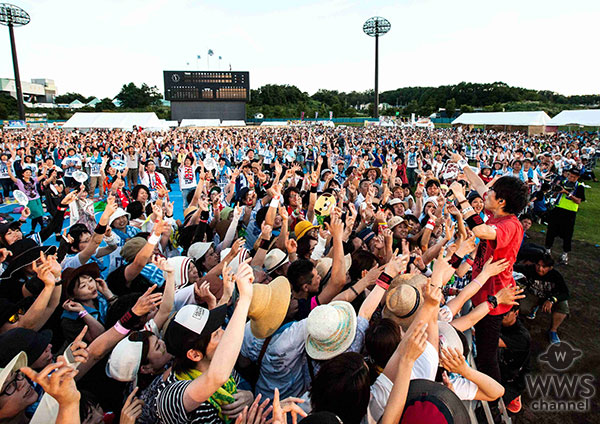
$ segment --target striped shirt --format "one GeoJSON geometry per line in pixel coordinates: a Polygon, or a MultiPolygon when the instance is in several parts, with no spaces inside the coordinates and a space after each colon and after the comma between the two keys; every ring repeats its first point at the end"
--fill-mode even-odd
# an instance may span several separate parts
{"type": "Polygon", "coordinates": [[[158,389],[158,394],[156,398],[156,413],[159,423],[168,424],[197,423],[209,423],[220,424],[223,422],[219,417],[217,409],[211,405],[208,401],[203,402],[200,406],[193,411],[187,412],[184,406],[183,399],[184,393],[189,384],[194,380],[176,380],[174,383],[172,379],[168,378],[166,382],[158,389]]]}

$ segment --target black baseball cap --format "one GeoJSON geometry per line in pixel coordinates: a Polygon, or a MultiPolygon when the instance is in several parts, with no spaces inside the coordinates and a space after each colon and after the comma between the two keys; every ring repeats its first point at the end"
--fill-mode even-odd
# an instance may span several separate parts
{"type": "Polygon", "coordinates": [[[37,332],[33,330],[19,327],[10,330],[0,335],[0,344],[3,348],[0,351],[0,368],[5,367],[19,352],[24,351],[27,355],[29,365],[33,364],[44,352],[48,346],[52,338],[52,332],[48,330],[37,332]]]}

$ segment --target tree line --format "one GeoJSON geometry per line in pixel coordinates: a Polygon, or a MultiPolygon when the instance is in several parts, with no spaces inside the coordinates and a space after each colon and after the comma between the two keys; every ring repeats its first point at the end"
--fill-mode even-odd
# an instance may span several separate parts
{"type": "MultiPolygon", "coordinates": [[[[566,96],[547,90],[542,91],[510,86],[502,82],[484,84],[462,82],[458,84],[435,87],[407,87],[380,92],[380,103],[386,103],[386,109],[380,112],[384,115],[409,116],[413,113],[420,116],[427,116],[444,108],[442,115],[449,118],[463,112],[470,112],[474,110],[491,111],[512,111],[543,110],[552,116],[565,109],[596,108],[600,106],[600,95],[582,95],[566,96]]],[[[335,117],[350,117],[373,116],[373,90],[344,92],[322,89],[311,95],[292,85],[268,84],[251,91],[250,101],[247,105],[247,117],[251,118],[260,112],[265,118],[300,118],[303,111],[306,118],[313,118],[317,112],[319,117],[327,118],[331,110],[335,117]]],[[[136,111],[154,111],[162,118],[169,118],[170,112],[169,108],[162,105],[162,94],[156,86],[150,86],[144,83],[138,86],[132,82],[124,85],[114,99],[104,98],[93,107],[87,107],[79,110],[86,111],[112,111],[118,109],[113,100],[118,99],[119,110],[136,111]]],[[[0,119],[16,118],[17,113],[16,101],[11,101],[8,95],[1,95],[0,100],[0,119]]],[[[70,92],[56,97],[55,102],[68,104],[75,100],[88,104],[95,96],[86,97],[79,93],[70,92]]],[[[30,109],[34,112],[47,112],[50,119],[65,119],[73,113],[69,110],[53,109],[45,110],[30,109]]]]}

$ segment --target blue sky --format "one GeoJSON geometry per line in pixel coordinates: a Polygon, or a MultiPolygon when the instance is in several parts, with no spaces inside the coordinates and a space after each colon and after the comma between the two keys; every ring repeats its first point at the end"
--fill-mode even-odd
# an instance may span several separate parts
{"type": "MultiPolygon", "coordinates": [[[[207,49],[216,52],[210,59],[210,70],[219,70],[218,55],[222,56],[220,68],[249,71],[252,89],[268,83],[289,83],[311,94],[320,88],[337,89],[342,91],[363,90],[373,87],[374,40],[362,33],[362,24],[371,16],[382,15],[392,23],[391,31],[380,39],[380,91],[407,86],[435,86],[463,81],[478,82],[503,81],[511,85],[556,91],[565,94],[600,94],[599,59],[596,50],[600,17],[600,1],[506,0],[502,2],[462,0],[333,1],[230,1],[216,2],[181,0],[11,0],[31,13],[30,25],[15,30],[22,78],[54,78],[60,93],[71,91],[103,97],[116,95],[123,84],[131,81],[156,85],[163,91],[162,70],[207,69],[207,49]]],[[[0,26],[0,77],[13,77],[7,28],[0,26]]]]}

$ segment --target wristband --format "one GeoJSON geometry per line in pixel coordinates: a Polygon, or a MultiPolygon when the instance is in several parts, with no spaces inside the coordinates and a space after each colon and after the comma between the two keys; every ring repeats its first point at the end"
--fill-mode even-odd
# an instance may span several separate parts
{"type": "Polygon", "coordinates": [[[466,160],[462,159],[458,161],[457,164],[461,170],[462,170],[468,166],[468,162],[466,160]]]}
{"type": "Polygon", "coordinates": [[[125,336],[129,334],[132,331],[128,329],[124,327],[123,327],[119,321],[117,321],[113,327],[118,333],[125,336]]]}
{"type": "Polygon", "coordinates": [[[494,308],[493,304],[489,301],[486,301],[486,302],[488,305],[489,311],[492,311],[494,308]]]}
{"type": "Polygon", "coordinates": [[[268,240],[262,239],[259,248],[261,249],[268,250],[270,245],[270,240],[268,240]]]}
{"type": "Polygon", "coordinates": [[[280,204],[280,198],[278,195],[277,197],[273,197],[270,202],[270,207],[272,207],[277,208],[280,204]]]}
{"type": "Polygon", "coordinates": [[[382,184],[388,184],[388,180],[384,180],[383,179],[382,184]]]}
{"type": "Polygon", "coordinates": [[[69,205],[63,206],[62,202],[57,208],[58,211],[63,211],[63,212],[67,210],[68,206],[69,205]]]}
{"type": "Polygon", "coordinates": [[[95,233],[103,236],[107,229],[107,225],[104,225],[98,224],[94,230],[95,233]]]}
{"type": "Polygon", "coordinates": [[[383,271],[378,278],[376,282],[377,285],[385,289],[386,290],[388,289],[391,281],[392,281],[392,277],[387,274],[383,271]]]}
{"type": "Polygon", "coordinates": [[[471,216],[466,219],[467,224],[470,229],[474,229],[473,228],[483,224],[484,223],[482,218],[477,214],[471,216]]]}
{"type": "Polygon", "coordinates": [[[450,265],[455,269],[457,269],[460,265],[462,261],[463,258],[458,256],[455,252],[450,259],[449,261],[449,265],[450,265]]]}
{"type": "Polygon", "coordinates": [[[357,297],[359,294],[354,288],[353,286],[350,286],[350,290],[352,290],[357,297]]]}
{"type": "Polygon", "coordinates": [[[477,278],[473,279],[472,282],[476,283],[478,285],[479,289],[481,289],[483,285],[477,278]]]}
{"type": "Polygon", "coordinates": [[[474,212],[474,210],[472,206],[469,206],[461,210],[461,212],[464,216],[465,215],[470,212],[474,212]]]}
{"type": "Polygon", "coordinates": [[[474,263],[473,259],[468,258],[467,257],[466,262],[472,267],[474,263]]]}
{"type": "Polygon", "coordinates": [[[153,233],[152,234],[148,239],[147,242],[152,245],[155,245],[160,241],[161,235],[157,235],[153,233]]]}
{"type": "Polygon", "coordinates": [[[87,310],[83,309],[85,310],[79,312],[78,314],[79,318],[83,318],[87,315],[89,314],[87,310]]]}
{"type": "Polygon", "coordinates": [[[132,309],[131,309],[123,315],[118,322],[123,327],[128,330],[133,330],[138,327],[142,327],[144,323],[140,316],[138,316],[134,313],[132,309]]]}
{"type": "Polygon", "coordinates": [[[430,277],[433,273],[431,269],[427,267],[425,267],[425,269],[419,272],[423,275],[426,277],[430,277]]]}
{"type": "Polygon", "coordinates": [[[435,222],[433,221],[428,221],[426,225],[425,224],[425,229],[428,229],[433,231],[433,230],[435,226],[435,222]]]}
{"type": "Polygon", "coordinates": [[[463,199],[463,200],[458,202],[460,206],[461,205],[464,203],[468,203],[468,200],[467,199],[463,199]]]}
{"type": "Polygon", "coordinates": [[[317,188],[319,187],[315,186],[311,186],[310,191],[310,193],[317,193],[317,188]]]}
{"type": "Polygon", "coordinates": [[[552,303],[556,303],[557,301],[556,297],[552,297],[548,298],[548,302],[549,301],[552,303]]]}

